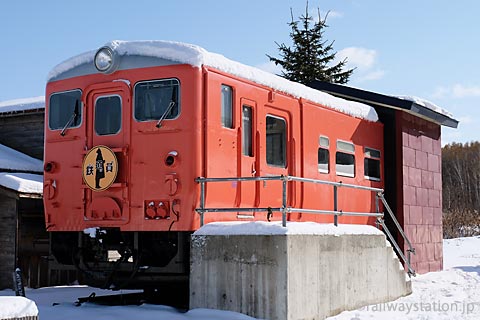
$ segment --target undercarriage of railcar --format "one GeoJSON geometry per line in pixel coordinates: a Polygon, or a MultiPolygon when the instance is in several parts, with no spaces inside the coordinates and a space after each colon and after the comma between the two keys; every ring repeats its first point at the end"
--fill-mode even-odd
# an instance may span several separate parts
{"type": "Polygon", "coordinates": [[[93,228],[80,232],[52,232],[51,237],[51,252],[59,264],[72,265],[79,271],[82,282],[88,285],[101,288],[117,290],[124,289],[156,289],[171,283],[180,286],[188,286],[190,237],[191,233],[187,232],[123,232],[116,228],[93,228]]]}

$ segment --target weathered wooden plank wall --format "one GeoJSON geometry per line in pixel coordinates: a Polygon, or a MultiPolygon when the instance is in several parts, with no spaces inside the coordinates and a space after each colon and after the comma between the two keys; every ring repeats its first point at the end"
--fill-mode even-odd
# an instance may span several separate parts
{"type": "Polygon", "coordinates": [[[44,112],[39,111],[34,113],[21,113],[23,114],[4,116],[6,115],[0,115],[0,143],[21,152],[38,159],[43,159],[44,139],[44,112]]]}
{"type": "Polygon", "coordinates": [[[12,288],[13,282],[13,273],[15,266],[16,236],[16,227],[17,221],[16,217],[17,213],[17,200],[4,194],[5,193],[0,189],[0,269],[0,289],[12,288]]]}

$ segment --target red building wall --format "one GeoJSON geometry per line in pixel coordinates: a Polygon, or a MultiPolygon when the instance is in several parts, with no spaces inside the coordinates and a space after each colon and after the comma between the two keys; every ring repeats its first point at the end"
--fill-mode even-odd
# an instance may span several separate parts
{"type": "MultiPolygon", "coordinates": [[[[407,236],[412,243],[416,250],[416,255],[412,255],[412,266],[419,273],[423,273],[442,270],[443,266],[442,198],[441,153],[440,126],[433,123],[411,115],[401,111],[397,111],[396,122],[400,143],[396,145],[402,149],[397,151],[398,163],[401,164],[398,180],[399,199],[398,204],[398,216],[407,236]]],[[[404,246],[405,254],[408,247],[404,246]]]]}

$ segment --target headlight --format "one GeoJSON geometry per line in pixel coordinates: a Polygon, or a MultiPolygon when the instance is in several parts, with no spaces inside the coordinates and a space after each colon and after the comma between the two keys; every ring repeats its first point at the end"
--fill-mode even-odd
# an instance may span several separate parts
{"type": "Polygon", "coordinates": [[[103,73],[111,73],[114,71],[115,67],[115,56],[113,50],[108,47],[102,47],[96,52],[94,60],[94,63],[97,70],[103,73]]]}

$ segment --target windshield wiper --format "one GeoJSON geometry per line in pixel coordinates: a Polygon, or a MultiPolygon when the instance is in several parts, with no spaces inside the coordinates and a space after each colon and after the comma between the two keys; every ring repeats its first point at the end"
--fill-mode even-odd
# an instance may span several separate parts
{"type": "Polygon", "coordinates": [[[171,111],[172,109],[175,105],[175,101],[171,100],[167,108],[158,121],[156,125],[157,128],[160,128],[162,124],[163,121],[166,117],[171,111]]]}
{"type": "Polygon", "coordinates": [[[65,136],[68,126],[69,128],[74,121],[75,121],[78,116],[78,100],[76,100],[73,114],[72,115],[60,133],[61,136],[65,136]]]}
{"type": "Polygon", "coordinates": [[[158,121],[156,125],[157,128],[160,128],[162,124],[163,121],[171,111],[174,106],[175,106],[176,102],[175,102],[177,94],[177,88],[175,85],[172,89],[171,100],[167,108],[158,121]]]}

